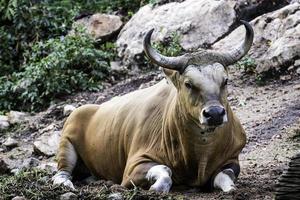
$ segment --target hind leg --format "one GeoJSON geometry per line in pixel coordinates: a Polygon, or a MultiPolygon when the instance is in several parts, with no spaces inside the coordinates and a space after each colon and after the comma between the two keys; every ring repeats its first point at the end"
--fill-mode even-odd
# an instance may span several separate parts
{"type": "Polygon", "coordinates": [[[76,165],[78,158],[77,154],[74,147],[71,143],[67,138],[62,138],[59,149],[58,158],[58,171],[55,176],[52,177],[53,184],[56,185],[63,185],[73,190],[75,190],[74,186],[71,180],[72,176],[71,175],[76,165]]]}

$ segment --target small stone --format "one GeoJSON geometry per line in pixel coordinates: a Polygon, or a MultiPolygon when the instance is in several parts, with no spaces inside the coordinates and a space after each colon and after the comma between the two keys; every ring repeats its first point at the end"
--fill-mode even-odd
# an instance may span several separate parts
{"type": "Polygon", "coordinates": [[[10,126],[9,125],[8,117],[3,115],[0,115],[0,130],[6,129],[10,126]]]}
{"type": "Polygon", "coordinates": [[[300,67],[298,67],[296,71],[297,74],[300,74],[300,67]]]}
{"type": "Polygon", "coordinates": [[[25,197],[21,196],[17,196],[13,198],[11,199],[13,200],[27,200],[25,197]]]}
{"type": "Polygon", "coordinates": [[[300,90],[300,84],[296,84],[298,85],[294,85],[293,88],[295,90],[300,90]]]}
{"type": "Polygon", "coordinates": [[[10,124],[14,124],[23,122],[24,121],[25,121],[28,116],[28,114],[22,112],[14,111],[10,111],[8,114],[8,119],[10,124]]]}
{"type": "Polygon", "coordinates": [[[293,71],[294,70],[294,66],[290,66],[290,68],[289,66],[287,70],[289,71],[293,71]]]}
{"type": "Polygon", "coordinates": [[[108,198],[110,200],[123,200],[123,197],[121,193],[113,193],[109,195],[108,198]]]}
{"type": "Polygon", "coordinates": [[[39,133],[41,133],[41,134],[46,132],[50,132],[54,130],[56,128],[55,124],[51,124],[46,127],[40,130],[39,129],[39,133]]]}
{"type": "Polygon", "coordinates": [[[10,171],[10,172],[15,175],[18,175],[21,171],[21,169],[17,168],[15,168],[10,171]]]}
{"type": "Polygon", "coordinates": [[[300,67],[300,59],[299,59],[295,61],[294,64],[295,67],[300,67]]]}
{"type": "Polygon", "coordinates": [[[60,196],[60,200],[77,200],[78,199],[76,194],[75,194],[71,192],[66,192],[68,193],[63,194],[60,196]]]}
{"type": "Polygon", "coordinates": [[[99,96],[96,101],[96,103],[101,103],[105,101],[106,97],[104,96],[99,96]]]}
{"type": "Polygon", "coordinates": [[[60,135],[60,131],[56,131],[52,132],[44,133],[43,135],[36,139],[36,140],[33,145],[34,145],[34,152],[40,155],[44,155],[50,157],[50,156],[54,156],[56,154],[59,144],[60,135]]]}
{"type": "Polygon", "coordinates": [[[43,163],[35,168],[39,169],[44,170],[52,172],[56,172],[57,170],[57,163],[53,162],[45,162],[47,163],[43,163]]]}
{"type": "Polygon", "coordinates": [[[280,76],[280,80],[285,81],[290,80],[292,77],[289,75],[283,75],[285,76],[280,76]]]}
{"type": "Polygon", "coordinates": [[[65,105],[63,109],[63,112],[64,116],[67,116],[71,114],[76,108],[75,106],[71,105],[65,105]]]}
{"type": "Polygon", "coordinates": [[[22,164],[21,169],[27,169],[38,166],[40,163],[41,162],[37,159],[33,157],[31,157],[29,158],[24,160],[22,164]]]}
{"type": "Polygon", "coordinates": [[[13,148],[18,146],[18,141],[10,137],[8,137],[3,144],[5,146],[9,148],[13,148]]]}
{"type": "Polygon", "coordinates": [[[111,63],[110,61],[110,66],[113,71],[118,71],[116,72],[120,71],[123,71],[124,69],[121,64],[120,62],[116,61],[112,61],[111,63]]]}
{"type": "Polygon", "coordinates": [[[138,90],[139,89],[143,89],[147,87],[147,84],[143,83],[139,86],[138,90]]]}

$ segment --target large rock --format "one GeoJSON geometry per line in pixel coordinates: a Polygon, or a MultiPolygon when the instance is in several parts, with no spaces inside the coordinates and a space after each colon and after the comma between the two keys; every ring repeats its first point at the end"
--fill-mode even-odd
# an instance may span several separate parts
{"type": "Polygon", "coordinates": [[[177,32],[181,36],[180,41],[181,46],[185,49],[196,49],[205,46],[209,46],[215,42],[221,37],[228,32],[231,26],[235,23],[236,19],[234,8],[236,2],[227,0],[187,0],[181,3],[173,2],[157,7],[152,7],[151,5],[147,5],[141,8],[122,29],[118,37],[117,44],[119,56],[124,58],[125,63],[135,60],[135,57],[143,52],[142,42],[144,36],[150,29],[155,28],[153,36],[153,41],[162,41],[169,37],[173,32],[177,32]]]}
{"type": "Polygon", "coordinates": [[[32,147],[28,145],[23,145],[22,147],[18,147],[11,150],[10,151],[3,154],[0,153],[0,174],[7,173],[16,173],[21,170],[31,168],[37,166],[39,162],[38,160],[30,156],[32,153],[32,147]]]}
{"type": "Polygon", "coordinates": [[[104,40],[105,40],[118,33],[118,32],[121,28],[123,24],[120,17],[115,15],[110,15],[97,13],[93,15],[87,16],[76,21],[75,24],[80,24],[84,26],[87,29],[88,33],[92,35],[94,39],[99,40],[99,39],[104,40]]]}
{"type": "Polygon", "coordinates": [[[60,132],[59,131],[55,131],[53,132],[47,132],[38,138],[36,140],[34,143],[34,152],[38,154],[48,156],[48,157],[53,156],[55,155],[58,149],[60,136],[60,132]]]}
{"type": "Polygon", "coordinates": [[[65,105],[63,108],[63,114],[64,116],[68,116],[77,108],[75,106],[71,105],[65,105]]]}
{"type": "MultiPolygon", "coordinates": [[[[293,65],[295,60],[299,58],[300,52],[300,3],[294,3],[271,13],[265,14],[251,21],[251,24],[254,28],[255,35],[254,40],[254,44],[249,52],[249,56],[253,58],[257,61],[257,72],[261,73],[270,71],[278,71],[282,69],[282,67],[287,67],[293,65]]],[[[229,49],[237,45],[244,39],[244,27],[239,27],[228,36],[214,45],[213,48],[218,49],[229,49]]]]}
{"type": "Polygon", "coordinates": [[[9,123],[8,117],[4,115],[0,115],[0,130],[3,130],[8,128],[10,124],[9,123]]]}
{"type": "Polygon", "coordinates": [[[29,116],[29,114],[21,112],[15,111],[11,111],[6,115],[8,115],[8,119],[10,124],[23,123],[21,122],[27,121],[27,119],[29,116]]]}
{"type": "Polygon", "coordinates": [[[3,145],[7,147],[8,148],[13,148],[18,146],[18,141],[16,139],[9,137],[4,141],[3,145]]]}

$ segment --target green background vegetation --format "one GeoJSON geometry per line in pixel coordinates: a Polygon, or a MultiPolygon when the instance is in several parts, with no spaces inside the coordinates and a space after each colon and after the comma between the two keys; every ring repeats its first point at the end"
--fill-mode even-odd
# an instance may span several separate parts
{"type": "Polygon", "coordinates": [[[71,28],[75,17],[84,14],[88,14],[97,12],[110,13],[116,11],[126,20],[142,5],[149,1],[135,0],[89,0],[85,1],[81,0],[77,1],[67,0],[56,1],[46,0],[2,0],[0,3],[0,63],[0,111],[11,110],[37,111],[49,106],[50,102],[60,96],[80,90],[96,90],[101,88],[101,80],[105,80],[109,72],[109,61],[116,57],[114,46],[110,43],[98,45],[82,30],[77,29],[77,34],[71,36],[67,35],[71,28]]]}

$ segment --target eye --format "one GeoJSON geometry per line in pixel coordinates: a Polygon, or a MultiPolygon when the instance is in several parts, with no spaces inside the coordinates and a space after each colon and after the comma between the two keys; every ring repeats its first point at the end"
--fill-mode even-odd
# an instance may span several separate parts
{"type": "Polygon", "coordinates": [[[192,84],[189,82],[185,82],[185,86],[187,89],[191,89],[192,88],[192,84]]]}

